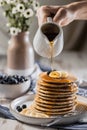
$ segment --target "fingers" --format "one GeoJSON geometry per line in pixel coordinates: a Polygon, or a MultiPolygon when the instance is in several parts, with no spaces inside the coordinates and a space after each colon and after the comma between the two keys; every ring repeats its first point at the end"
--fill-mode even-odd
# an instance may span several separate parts
{"type": "Polygon", "coordinates": [[[53,21],[58,23],[60,26],[64,26],[66,22],[66,20],[64,23],[64,20],[67,16],[67,12],[66,8],[63,7],[59,8],[59,9],[53,19],[53,21]]]}
{"type": "Polygon", "coordinates": [[[50,14],[50,12],[48,6],[43,6],[39,8],[37,12],[38,22],[39,26],[45,22],[46,22],[47,18],[50,14]]]}
{"type": "Polygon", "coordinates": [[[53,17],[57,11],[58,10],[58,6],[43,6],[39,8],[37,12],[38,22],[39,26],[40,26],[45,22],[47,21],[47,17],[53,17]]]}
{"type": "Polygon", "coordinates": [[[54,22],[58,23],[60,26],[65,26],[72,22],[74,19],[73,18],[74,14],[71,12],[69,8],[66,7],[68,6],[43,6],[39,8],[37,12],[38,22],[39,26],[40,26],[47,21],[47,17],[52,17],[54,22]]]}

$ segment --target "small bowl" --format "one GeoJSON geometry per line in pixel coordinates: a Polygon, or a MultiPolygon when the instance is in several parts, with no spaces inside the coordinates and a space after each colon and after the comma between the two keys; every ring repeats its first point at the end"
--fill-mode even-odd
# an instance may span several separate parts
{"type": "Polygon", "coordinates": [[[0,84],[0,98],[3,98],[1,99],[5,98],[10,99],[14,99],[23,95],[29,90],[30,86],[30,79],[28,79],[28,80],[22,83],[16,84],[0,84]]]}

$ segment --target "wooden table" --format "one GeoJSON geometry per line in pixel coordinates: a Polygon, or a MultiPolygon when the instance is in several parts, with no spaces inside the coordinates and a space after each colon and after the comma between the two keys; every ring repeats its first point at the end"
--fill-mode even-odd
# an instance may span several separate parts
{"type": "MultiPolygon", "coordinates": [[[[61,69],[69,71],[73,73],[79,77],[79,78],[87,80],[87,53],[83,53],[69,52],[63,52],[62,54],[55,58],[54,67],[55,68],[60,70],[61,69]]],[[[47,130],[53,130],[55,129],[47,128],[40,128],[29,125],[24,124],[19,122],[20,121],[6,119],[0,118],[0,130],[11,130],[9,129],[14,130],[44,130],[42,129],[47,130]]],[[[2,70],[6,68],[6,57],[4,56],[0,56],[0,69],[2,70]]],[[[47,59],[41,58],[40,61],[41,64],[45,66],[49,66],[49,63],[47,59]]],[[[1,100],[0,99],[0,104],[9,106],[9,102],[4,101],[4,102],[1,100]]]]}

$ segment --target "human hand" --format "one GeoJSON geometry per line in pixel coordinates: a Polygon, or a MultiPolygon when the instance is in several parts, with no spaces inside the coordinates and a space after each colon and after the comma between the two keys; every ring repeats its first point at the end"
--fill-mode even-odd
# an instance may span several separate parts
{"type": "Polygon", "coordinates": [[[55,22],[59,24],[61,26],[65,26],[72,22],[75,18],[75,16],[74,9],[69,7],[68,5],[64,6],[43,6],[38,9],[37,13],[39,26],[45,22],[47,21],[47,17],[52,17],[53,18],[53,22],[55,22]]]}
{"type": "Polygon", "coordinates": [[[74,2],[72,3],[67,5],[59,6],[43,6],[38,9],[37,13],[39,26],[45,22],[47,21],[47,17],[51,17],[53,18],[53,22],[55,22],[59,24],[61,26],[65,26],[72,22],[72,21],[77,20],[87,20],[87,1],[85,0],[86,1],[74,2]]]}

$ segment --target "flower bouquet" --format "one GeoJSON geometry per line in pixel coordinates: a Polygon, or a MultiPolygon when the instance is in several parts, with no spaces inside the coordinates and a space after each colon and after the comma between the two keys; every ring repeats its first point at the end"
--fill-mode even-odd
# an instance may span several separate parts
{"type": "Polygon", "coordinates": [[[8,45],[7,56],[7,73],[11,75],[16,75],[14,74],[23,75],[28,75],[32,73],[34,69],[34,53],[33,48],[30,41],[29,28],[32,21],[33,16],[34,17],[39,6],[39,4],[37,0],[0,0],[0,6],[3,8],[5,17],[7,17],[8,22],[7,25],[9,27],[9,31],[11,35],[10,44],[8,45]]]}
{"type": "Polygon", "coordinates": [[[0,5],[4,10],[4,14],[6,18],[7,16],[8,21],[7,25],[10,29],[9,30],[11,35],[17,35],[18,33],[28,31],[31,23],[32,22],[32,18],[35,14],[37,9],[38,9],[39,5],[39,2],[36,0],[0,0],[0,5]]]}

